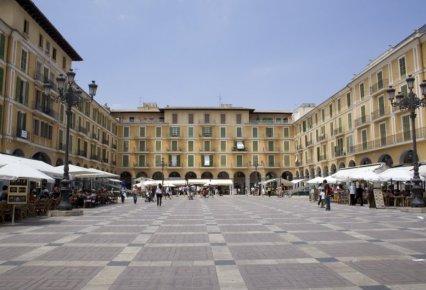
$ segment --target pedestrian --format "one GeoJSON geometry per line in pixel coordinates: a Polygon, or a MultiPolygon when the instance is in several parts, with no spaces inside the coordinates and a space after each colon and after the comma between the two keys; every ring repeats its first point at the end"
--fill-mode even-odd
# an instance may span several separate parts
{"type": "Polygon", "coordinates": [[[355,205],[355,201],[356,187],[354,182],[351,182],[350,186],[349,187],[350,204],[350,206],[354,206],[355,205]]]}
{"type": "Polygon", "coordinates": [[[124,203],[125,199],[125,188],[121,188],[120,193],[122,203],[124,203]]]}
{"type": "Polygon", "coordinates": [[[159,183],[155,191],[156,194],[157,206],[161,206],[162,204],[163,190],[163,186],[160,184],[159,183]]]}
{"type": "Polygon", "coordinates": [[[333,193],[333,191],[331,187],[327,182],[327,180],[324,180],[323,183],[325,195],[326,211],[330,211],[331,207],[331,197],[333,193]]]}
{"type": "Polygon", "coordinates": [[[360,181],[358,184],[358,187],[356,189],[356,195],[355,199],[356,197],[355,206],[358,202],[359,199],[360,201],[360,205],[363,206],[363,196],[364,188],[363,190],[362,186],[360,181]]]}
{"type": "Polygon", "coordinates": [[[136,185],[135,185],[132,191],[133,199],[135,205],[137,203],[138,189],[136,185]]]}
{"type": "Polygon", "coordinates": [[[325,193],[324,186],[320,186],[319,189],[320,193],[319,195],[318,206],[322,205],[321,206],[321,208],[324,208],[325,198],[325,193]]]}
{"type": "Polygon", "coordinates": [[[7,185],[3,185],[2,190],[0,193],[0,202],[7,202],[8,192],[8,187],[7,185]]]}

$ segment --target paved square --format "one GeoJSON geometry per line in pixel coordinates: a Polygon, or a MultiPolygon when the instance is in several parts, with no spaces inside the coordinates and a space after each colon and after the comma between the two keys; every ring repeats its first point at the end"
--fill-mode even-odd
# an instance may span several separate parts
{"type": "Polygon", "coordinates": [[[376,210],[365,207],[353,207],[332,204],[332,212],[326,212],[304,198],[274,198],[243,196],[226,196],[205,199],[197,198],[191,201],[183,197],[175,197],[171,200],[165,200],[163,207],[159,208],[153,203],[139,202],[136,206],[132,202],[85,210],[84,216],[35,219],[27,220],[14,226],[0,225],[0,289],[181,289],[230,289],[343,289],[426,289],[426,223],[424,214],[413,214],[392,210],[376,210]]]}

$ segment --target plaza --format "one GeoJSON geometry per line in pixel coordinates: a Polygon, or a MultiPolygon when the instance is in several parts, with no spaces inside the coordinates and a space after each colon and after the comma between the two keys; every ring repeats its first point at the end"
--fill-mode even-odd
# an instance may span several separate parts
{"type": "Polygon", "coordinates": [[[332,212],[326,212],[304,197],[287,198],[248,196],[228,196],[190,200],[183,196],[165,200],[163,208],[140,200],[135,206],[129,199],[123,204],[85,210],[85,215],[76,217],[33,219],[28,219],[14,226],[10,225],[0,228],[0,289],[225,289],[396,289],[426,289],[426,231],[425,214],[404,213],[398,210],[387,209],[383,210],[332,204],[332,212]]]}

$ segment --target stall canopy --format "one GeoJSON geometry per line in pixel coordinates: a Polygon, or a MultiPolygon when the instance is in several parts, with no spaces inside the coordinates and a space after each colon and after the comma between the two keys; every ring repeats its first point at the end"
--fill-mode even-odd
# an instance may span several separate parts
{"type": "Polygon", "coordinates": [[[294,184],[295,184],[305,181],[304,179],[294,179],[296,180],[292,180],[291,183],[294,184]]]}
{"type": "Polygon", "coordinates": [[[424,177],[426,180],[426,165],[421,165],[419,168],[419,172],[420,176],[424,177]]]}
{"type": "Polygon", "coordinates": [[[212,179],[203,185],[208,186],[231,186],[233,185],[233,181],[230,179],[212,179]]]}
{"type": "Polygon", "coordinates": [[[332,176],[322,177],[318,176],[320,177],[316,177],[308,181],[307,182],[307,183],[312,185],[313,184],[321,184],[325,180],[330,184],[334,184],[338,183],[338,180],[332,176]]]}
{"type": "Polygon", "coordinates": [[[57,171],[56,168],[42,161],[31,159],[20,157],[4,154],[0,154],[0,166],[2,166],[10,164],[16,164],[18,163],[32,168],[44,173],[49,176],[52,177],[60,178],[63,175],[57,171]]]}
{"type": "Polygon", "coordinates": [[[46,180],[51,183],[53,183],[54,179],[42,172],[30,166],[17,162],[18,163],[8,164],[0,167],[0,179],[7,180],[15,180],[19,178],[23,178],[31,180],[46,180]]]}
{"type": "MultiPolygon", "coordinates": [[[[69,174],[74,178],[111,178],[118,177],[118,175],[99,170],[91,168],[86,168],[70,164],[69,167],[69,174]]],[[[63,174],[64,169],[64,165],[55,167],[56,171],[59,173],[63,174]]]]}
{"type": "MultiPolygon", "coordinates": [[[[414,173],[413,166],[399,166],[401,167],[396,167],[390,168],[383,172],[379,174],[379,181],[385,182],[386,181],[406,182],[412,179],[414,173]]],[[[426,177],[422,176],[421,177],[421,178],[424,182],[425,178],[426,177]]]]}
{"type": "Polygon", "coordinates": [[[288,179],[279,178],[276,178],[272,179],[266,180],[260,183],[264,185],[274,182],[275,182],[280,185],[283,184],[285,186],[289,187],[293,186],[293,184],[292,182],[287,180],[288,179]]]}
{"type": "Polygon", "coordinates": [[[359,180],[372,181],[380,181],[379,173],[383,172],[387,167],[383,162],[378,164],[368,165],[356,167],[340,169],[337,173],[333,174],[331,177],[335,178],[338,181],[342,181],[342,182],[359,180]]]}

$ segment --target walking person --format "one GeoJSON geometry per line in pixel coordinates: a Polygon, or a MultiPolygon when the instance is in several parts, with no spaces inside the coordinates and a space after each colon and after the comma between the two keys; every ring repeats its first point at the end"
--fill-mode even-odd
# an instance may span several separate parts
{"type": "Polygon", "coordinates": [[[319,195],[318,206],[322,205],[321,206],[321,208],[324,208],[325,199],[325,195],[324,186],[320,186],[319,189],[320,193],[319,195]]]}
{"type": "Polygon", "coordinates": [[[364,189],[363,189],[360,181],[358,184],[358,187],[356,189],[356,200],[354,204],[356,205],[358,202],[359,199],[360,201],[360,205],[363,206],[363,195],[364,189]]]}
{"type": "Polygon", "coordinates": [[[132,193],[134,204],[135,204],[137,203],[138,189],[136,185],[133,187],[132,193]]]}
{"type": "Polygon", "coordinates": [[[157,206],[161,206],[162,204],[163,190],[163,186],[160,184],[158,184],[158,186],[155,191],[156,195],[157,202],[157,206]]]}
{"type": "Polygon", "coordinates": [[[333,191],[331,187],[327,182],[327,180],[324,180],[323,183],[325,195],[326,211],[330,211],[331,209],[331,197],[333,193],[333,191]]]}
{"type": "Polygon", "coordinates": [[[350,206],[354,206],[355,205],[355,201],[356,189],[355,182],[352,182],[349,187],[350,204],[350,206]]]}
{"type": "Polygon", "coordinates": [[[125,189],[123,186],[120,191],[121,201],[123,204],[125,200],[125,189]]]}

